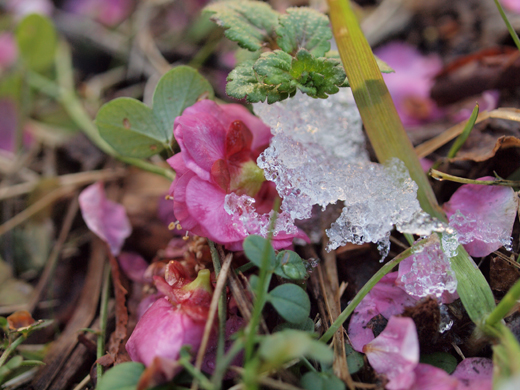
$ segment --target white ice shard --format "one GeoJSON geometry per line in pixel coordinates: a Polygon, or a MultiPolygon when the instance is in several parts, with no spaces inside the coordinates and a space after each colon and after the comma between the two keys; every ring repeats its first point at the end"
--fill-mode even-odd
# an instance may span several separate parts
{"type": "Polygon", "coordinates": [[[292,220],[310,218],[313,205],[325,206],[341,201],[344,205],[341,215],[326,232],[329,237],[328,251],[350,242],[358,244],[369,242],[378,243],[383,256],[388,252],[390,232],[395,224],[399,231],[424,235],[438,227],[438,223],[422,211],[416,197],[417,187],[410,177],[403,163],[395,158],[384,166],[369,161],[361,126],[361,118],[349,90],[343,90],[325,100],[311,98],[298,92],[294,98],[270,105],[263,103],[254,104],[254,111],[271,129],[274,136],[269,146],[257,159],[258,166],[263,169],[267,180],[273,181],[282,200],[281,211],[292,220]]]}

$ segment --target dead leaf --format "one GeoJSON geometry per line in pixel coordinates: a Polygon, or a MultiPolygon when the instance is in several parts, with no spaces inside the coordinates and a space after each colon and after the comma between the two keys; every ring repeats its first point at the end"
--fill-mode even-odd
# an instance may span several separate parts
{"type": "Polygon", "coordinates": [[[471,160],[471,161],[480,162],[488,160],[495,156],[496,153],[500,150],[516,147],[520,147],[520,139],[513,136],[500,136],[496,141],[491,150],[488,143],[483,143],[482,147],[474,148],[470,151],[464,152],[462,149],[458,154],[458,156],[448,160],[451,162],[471,160]]]}
{"type": "Polygon", "coordinates": [[[36,322],[28,311],[23,310],[21,311],[17,311],[11,315],[7,317],[7,321],[10,329],[15,330],[19,330],[27,327],[31,325],[36,322]]]}

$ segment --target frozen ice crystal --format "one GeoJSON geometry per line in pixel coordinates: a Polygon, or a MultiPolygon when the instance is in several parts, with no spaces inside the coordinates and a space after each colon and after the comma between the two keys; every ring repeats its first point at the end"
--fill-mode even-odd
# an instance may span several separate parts
{"type": "MultiPolygon", "coordinates": [[[[243,235],[256,234],[265,237],[267,237],[269,231],[271,218],[273,214],[273,211],[267,214],[258,214],[254,206],[255,199],[246,195],[239,196],[235,193],[226,194],[224,205],[225,211],[232,216],[233,227],[243,235]]],[[[277,217],[276,223],[273,232],[274,237],[280,232],[284,232],[288,234],[297,234],[298,232],[292,221],[286,213],[280,213],[277,217]]]]}
{"type": "Polygon", "coordinates": [[[401,263],[399,271],[398,283],[403,287],[408,294],[416,298],[420,298],[433,295],[439,298],[446,292],[451,294],[455,292],[457,287],[457,281],[455,275],[450,266],[450,261],[441,247],[439,239],[437,235],[433,234],[428,241],[417,249],[412,256],[401,263]]]}
{"type": "Polygon", "coordinates": [[[450,226],[456,229],[458,241],[461,245],[465,245],[477,240],[486,243],[500,242],[507,250],[512,250],[512,238],[509,231],[499,224],[486,224],[478,223],[478,216],[470,214],[465,215],[458,209],[454,214],[450,216],[449,221],[450,226]]]}
{"type": "Polygon", "coordinates": [[[440,304],[439,306],[441,318],[439,326],[439,333],[444,333],[452,328],[454,322],[449,313],[447,306],[443,304],[440,304]]]}
{"type": "Polygon", "coordinates": [[[274,182],[282,201],[281,210],[290,220],[310,218],[313,205],[326,206],[341,201],[344,205],[341,215],[326,232],[330,240],[327,249],[332,250],[349,242],[357,244],[370,242],[377,243],[383,257],[387,254],[389,247],[389,235],[394,225],[402,232],[426,235],[439,228],[439,222],[429,217],[422,211],[416,198],[417,186],[411,179],[405,166],[400,160],[394,159],[384,166],[369,161],[365,148],[365,141],[361,128],[361,118],[349,91],[345,90],[324,100],[311,98],[299,93],[292,99],[270,105],[263,103],[254,104],[254,110],[271,129],[274,135],[269,146],[257,159],[258,166],[263,169],[266,179],[274,182]]]}

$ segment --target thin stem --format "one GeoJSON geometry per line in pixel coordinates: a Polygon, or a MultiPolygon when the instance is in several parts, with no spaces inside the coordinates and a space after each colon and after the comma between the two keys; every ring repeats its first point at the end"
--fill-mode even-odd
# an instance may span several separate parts
{"type": "Polygon", "coordinates": [[[214,390],[214,386],[203,373],[190,363],[191,356],[188,353],[188,357],[182,355],[178,362],[188,373],[192,375],[194,379],[196,379],[203,388],[207,390],[214,390]]]}
{"type": "Polygon", "coordinates": [[[24,341],[26,340],[27,336],[25,335],[21,335],[21,336],[12,342],[4,351],[0,357],[0,368],[4,365],[11,353],[15,351],[18,346],[24,341]]]}
{"type": "MultiPolygon", "coordinates": [[[[105,353],[105,348],[106,332],[108,313],[108,307],[111,271],[110,264],[106,262],[103,277],[103,284],[101,296],[100,311],[100,330],[97,341],[97,357],[98,361],[105,353]]],[[[97,362],[96,367],[97,380],[99,380],[103,374],[103,366],[97,362]]]]}
{"type": "Polygon", "coordinates": [[[520,181],[514,181],[501,179],[495,180],[475,180],[463,178],[451,175],[434,169],[430,169],[429,174],[434,179],[441,181],[445,180],[460,183],[466,184],[489,185],[494,185],[512,187],[520,187],[520,181]]]}
{"type": "Polygon", "coordinates": [[[244,347],[243,339],[237,339],[232,345],[227,352],[221,359],[216,361],[216,366],[211,380],[216,389],[220,389],[224,375],[227,369],[233,360],[244,347]]]}
{"type": "Polygon", "coordinates": [[[469,136],[474,126],[479,113],[479,105],[478,102],[473,110],[471,115],[466,124],[462,133],[455,141],[447,154],[447,158],[454,158],[469,136]]]}
{"type": "Polygon", "coordinates": [[[512,309],[517,303],[520,298],[520,281],[519,279],[507,293],[500,302],[485,320],[485,326],[493,326],[505,317],[512,309]]]}
{"type": "Polygon", "coordinates": [[[502,6],[498,0],[494,0],[500,14],[503,20],[506,25],[509,32],[515,44],[520,51],[520,40],[515,30],[509,21],[506,15],[502,6]]]}
{"type": "Polygon", "coordinates": [[[342,312],[332,324],[326,332],[321,336],[320,341],[325,342],[325,343],[331,340],[335,333],[341,328],[343,324],[361,301],[375,285],[378,282],[398,264],[403,260],[412,255],[414,250],[418,248],[424,240],[414,246],[407,249],[386,264],[372,276],[372,278],[364,285],[351,302],[342,312]]]}

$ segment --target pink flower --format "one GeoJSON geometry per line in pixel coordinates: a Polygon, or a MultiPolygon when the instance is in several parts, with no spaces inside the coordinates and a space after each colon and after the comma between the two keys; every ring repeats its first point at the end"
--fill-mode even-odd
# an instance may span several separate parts
{"type": "Polygon", "coordinates": [[[520,14],[520,1],[516,0],[502,0],[501,3],[503,6],[505,8],[510,11],[515,13],[520,14]]]}
{"type": "Polygon", "coordinates": [[[414,371],[419,361],[419,345],[415,322],[410,318],[392,316],[383,332],[371,342],[364,346],[363,350],[375,371],[386,376],[390,380],[386,387],[388,390],[405,390],[410,388],[415,380],[415,375],[414,371]]]}
{"type": "Polygon", "coordinates": [[[125,240],[131,233],[132,229],[125,210],[124,206],[107,199],[102,182],[98,182],[89,186],[82,191],[79,196],[79,203],[83,218],[88,228],[100,238],[108,244],[113,255],[117,256],[120,252],[125,240]]]}
{"type": "MultiPolygon", "coordinates": [[[[257,157],[268,145],[271,136],[270,129],[259,119],[248,112],[244,107],[234,104],[219,106],[211,100],[203,100],[186,109],[182,115],[175,120],[174,135],[182,151],[168,160],[177,175],[171,190],[174,201],[174,213],[183,229],[197,235],[206,237],[233,250],[241,249],[243,239],[247,236],[246,230],[227,213],[224,206],[227,194],[246,195],[254,199],[257,213],[265,213],[271,211],[276,192],[273,183],[265,181],[263,172],[256,164],[257,157]]],[[[292,235],[281,232],[273,237],[273,245],[277,249],[289,246],[295,236],[306,238],[303,233],[292,235]]]]}
{"type": "Polygon", "coordinates": [[[54,6],[51,0],[8,0],[6,5],[7,9],[18,17],[22,17],[34,13],[50,16],[54,10],[54,6]]]}
{"type": "MultiPolygon", "coordinates": [[[[518,197],[512,188],[508,187],[465,184],[458,188],[447,203],[443,205],[444,210],[450,221],[450,225],[457,230],[460,242],[471,256],[478,257],[486,256],[504,245],[510,245],[511,235],[518,207],[518,197]]],[[[494,177],[484,177],[476,180],[494,180],[494,177]]]]}
{"type": "Polygon", "coordinates": [[[396,73],[383,74],[385,82],[393,99],[398,113],[405,126],[414,126],[441,118],[444,114],[430,97],[430,90],[433,84],[433,77],[442,69],[442,63],[440,57],[434,54],[427,56],[423,56],[413,47],[407,44],[399,42],[392,42],[374,51],[376,55],[394,69],[396,73]]]}
{"type": "Polygon", "coordinates": [[[212,293],[209,270],[200,270],[197,278],[192,282],[179,288],[174,288],[168,284],[161,277],[155,277],[155,282],[163,281],[156,286],[165,296],[156,300],[144,313],[126,344],[126,348],[132,360],[143,363],[148,367],[154,366],[155,370],[159,365],[164,381],[172,379],[181,368],[174,363],[178,360],[181,348],[185,345],[191,346],[191,353],[196,354],[200,346],[208,314],[212,293]],[[158,359],[161,364],[156,364],[158,359]]]}

